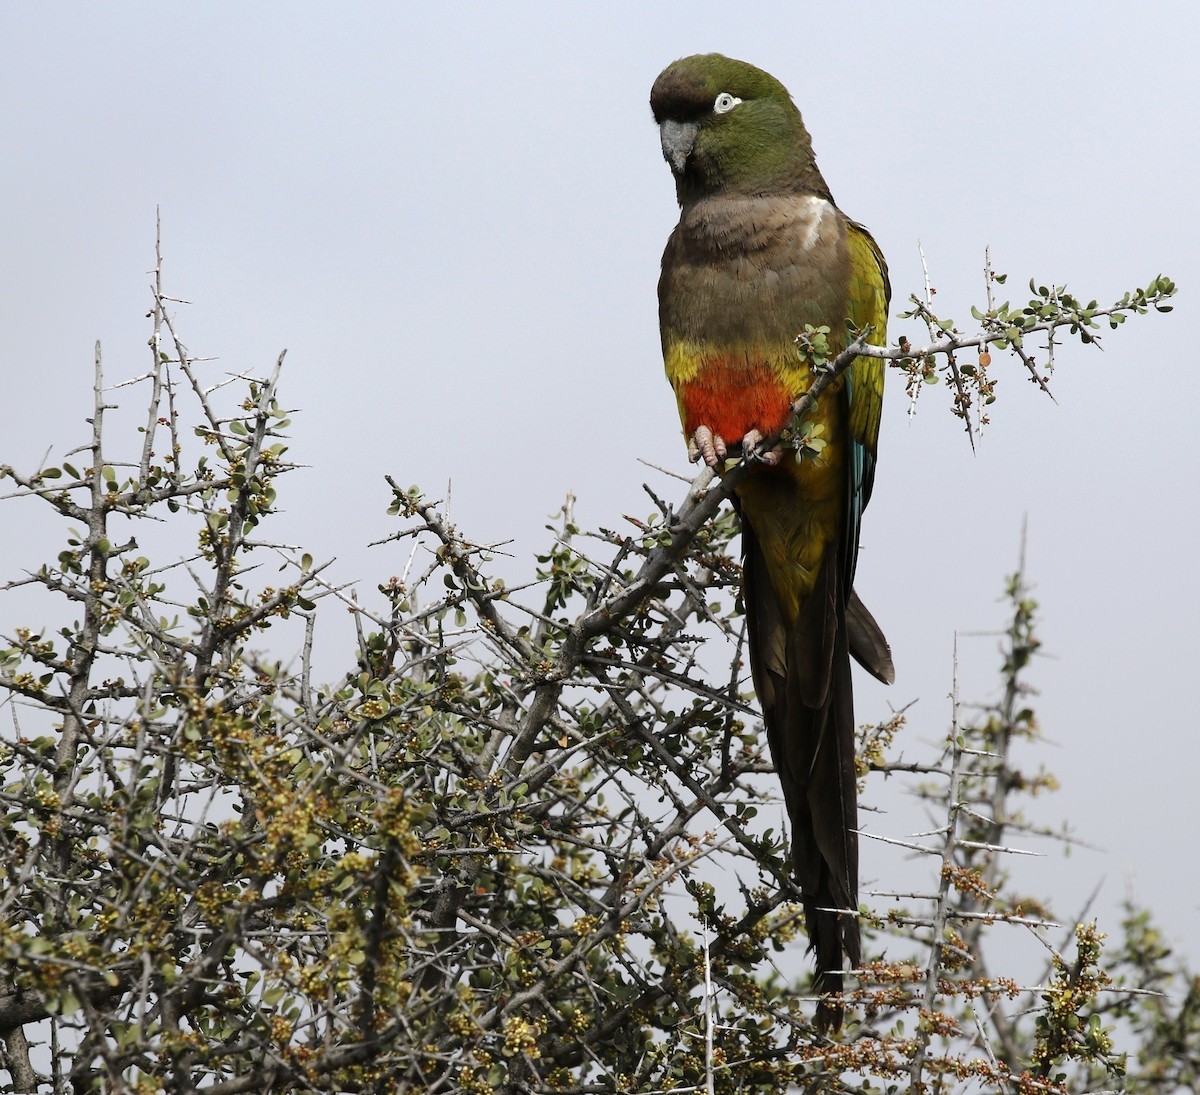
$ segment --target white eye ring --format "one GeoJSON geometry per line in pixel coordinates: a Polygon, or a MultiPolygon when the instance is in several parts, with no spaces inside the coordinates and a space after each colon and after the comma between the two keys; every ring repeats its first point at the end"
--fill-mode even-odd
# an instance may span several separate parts
{"type": "Polygon", "coordinates": [[[713,105],[714,112],[718,114],[723,114],[729,112],[743,101],[727,92],[722,92],[716,98],[713,105]]]}

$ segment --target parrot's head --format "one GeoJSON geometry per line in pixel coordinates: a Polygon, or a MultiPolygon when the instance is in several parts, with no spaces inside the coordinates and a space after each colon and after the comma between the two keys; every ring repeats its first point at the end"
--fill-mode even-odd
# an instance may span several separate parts
{"type": "Polygon", "coordinates": [[[657,77],[649,98],[655,122],[659,125],[663,154],[675,176],[680,204],[722,191],[741,194],[804,192],[830,198],[829,191],[814,161],[810,137],[786,88],[774,77],[750,64],[714,53],[690,56],[673,62],[657,77]]]}

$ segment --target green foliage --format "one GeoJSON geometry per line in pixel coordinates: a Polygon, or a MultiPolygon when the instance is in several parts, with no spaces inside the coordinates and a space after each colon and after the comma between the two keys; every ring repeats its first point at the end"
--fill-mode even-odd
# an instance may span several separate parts
{"type": "Polygon", "coordinates": [[[932,306],[933,290],[927,291],[925,298],[910,296],[911,309],[897,318],[922,321],[931,340],[927,346],[915,348],[902,338],[896,364],[906,374],[909,399],[915,401],[924,385],[936,384],[944,374],[953,384],[953,412],[971,428],[973,411],[976,429],[988,424],[985,408],[995,402],[996,377],[989,369],[992,364],[991,350],[1013,353],[1021,362],[1032,382],[1048,395],[1061,331],[1078,338],[1083,345],[1099,345],[1101,320],[1114,330],[1130,315],[1172,311],[1168,302],[1178,290],[1173,280],[1160,274],[1146,288],[1130,291],[1105,308],[1094,299],[1085,305],[1064,286],[1046,286],[1029,279],[1031,298],[1026,304],[994,301],[994,286],[1006,284],[1007,276],[994,271],[989,257],[985,265],[986,307],[971,307],[971,315],[978,327],[978,333],[962,332],[952,318],[938,314],[932,306]],[[975,361],[960,360],[963,349],[976,352],[975,361]]]}

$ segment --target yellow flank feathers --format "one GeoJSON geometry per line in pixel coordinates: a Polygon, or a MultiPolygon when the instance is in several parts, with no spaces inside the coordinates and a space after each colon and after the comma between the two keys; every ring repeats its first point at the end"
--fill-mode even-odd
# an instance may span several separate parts
{"type": "Polygon", "coordinates": [[[781,380],[800,394],[807,388],[809,372],[800,362],[798,353],[793,345],[787,344],[773,348],[753,347],[708,346],[687,340],[672,340],[664,349],[664,365],[667,378],[674,387],[694,381],[709,367],[713,359],[718,359],[722,368],[759,368],[765,364],[781,380]]]}

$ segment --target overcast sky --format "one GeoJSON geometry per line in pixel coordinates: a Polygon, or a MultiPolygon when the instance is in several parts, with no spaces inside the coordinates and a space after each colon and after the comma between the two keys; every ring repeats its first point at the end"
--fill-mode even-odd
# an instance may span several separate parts
{"type": "MultiPolygon", "coordinates": [[[[649,514],[644,461],[687,469],[674,403],[662,374],[654,301],[659,257],[677,210],[646,99],[655,74],[677,56],[716,49],[767,68],[793,91],[838,205],[870,227],[889,259],[897,307],[921,287],[920,240],[942,309],[962,321],[981,296],[985,245],[1016,298],[1031,275],[1105,301],[1164,271],[1182,286],[1174,313],[1137,319],[1104,339],[1105,351],[1063,351],[1051,403],[1004,362],[992,424],[973,457],[941,391],[926,392],[913,421],[892,376],[857,585],[893,642],[898,682],[890,689],[859,681],[858,717],[874,720],[915,699],[906,747],[916,752],[945,733],[954,636],[1002,626],[1001,578],[1015,567],[1022,519],[1028,517],[1028,567],[1044,612],[1039,709],[1050,745],[1039,754],[1064,785],[1040,810],[1103,849],[1020,864],[1019,883],[1069,915],[1099,880],[1106,924],[1127,891],[1153,906],[1176,945],[1195,947],[1194,831],[1197,824],[1197,494],[1195,342],[1200,18],[1194,3],[933,3],[283,4],[5,4],[0,15],[0,461],[28,467],[83,442],[96,338],[114,382],[145,370],[155,209],[161,206],[167,292],[194,303],[177,311],[180,334],[209,370],[265,370],[287,346],[283,401],[297,408],[291,455],[310,467],[284,482],[277,531],[371,588],[401,566],[390,550],[365,547],[388,532],[386,473],[452,499],[454,520],[478,541],[516,540],[509,578],[530,577],[545,522],[572,490],[583,525],[617,527],[623,513],[649,514]]],[[[959,639],[964,698],[990,698],[999,656],[994,636],[959,639]]],[[[10,577],[58,543],[8,509],[0,575],[10,577]]],[[[321,656],[341,669],[349,641],[329,623],[321,656]]],[[[863,875],[887,888],[888,859],[869,849],[863,875]]],[[[0,632],[24,622],[0,599],[0,632]]]]}

